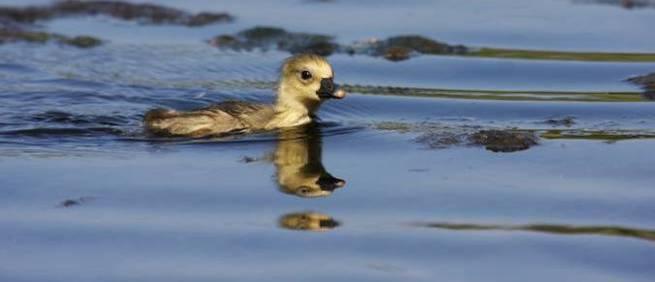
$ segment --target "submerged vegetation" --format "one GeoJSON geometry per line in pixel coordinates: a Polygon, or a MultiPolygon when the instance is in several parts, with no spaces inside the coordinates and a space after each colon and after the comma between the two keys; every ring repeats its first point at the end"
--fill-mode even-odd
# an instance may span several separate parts
{"type": "Polygon", "coordinates": [[[495,152],[512,152],[526,150],[533,146],[538,144],[538,137],[533,132],[518,130],[481,130],[469,136],[469,140],[470,144],[474,144],[484,146],[487,150],[495,152]]]}
{"type": "Polygon", "coordinates": [[[226,13],[219,13],[205,12],[196,14],[192,14],[181,10],[153,4],[136,4],[120,1],[89,1],[67,0],[56,2],[52,5],[34,6],[29,6],[24,8],[4,7],[0,7],[0,18],[6,18],[16,22],[33,24],[38,21],[50,20],[63,17],[82,16],[88,15],[89,16],[102,15],[124,20],[134,20],[144,24],[166,24],[192,26],[201,26],[216,23],[233,21],[233,17],[226,13]]]}
{"type": "Polygon", "coordinates": [[[545,139],[570,139],[593,140],[612,142],[624,140],[641,139],[655,139],[655,133],[651,132],[637,132],[621,130],[610,131],[608,130],[548,130],[540,134],[541,137],[545,139]]]}
{"type": "Polygon", "coordinates": [[[573,0],[573,3],[580,4],[598,4],[616,6],[626,9],[653,8],[655,8],[655,2],[651,0],[573,0]]]}
{"type": "Polygon", "coordinates": [[[55,2],[51,5],[18,7],[0,7],[0,44],[14,42],[44,43],[53,42],[83,48],[89,48],[99,46],[103,41],[95,37],[86,35],[71,37],[39,30],[35,24],[39,22],[66,17],[102,15],[124,20],[136,21],[142,24],[148,24],[152,25],[159,24],[182,25],[192,27],[232,21],[233,17],[226,13],[220,13],[204,12],[196,14],[191,14],[177,9],[151,4],[136,4],[119,1],[86,1],[69,0],[55,2]]]}
{"type": "Polygon", "coordinates": [[[607,236],[626,237],[651,241],[655,241],[655,230],[637,229],[629,228],[618,226],[578,226],[551,224],[510,225],[474,224],[449,223],[432,223],[416,224],[419,226],[457,231],[524,231],[546,233],[561,235],[598,235],[607,236]]]}
{"type": "Polygon", "coordinates": [[[566,51],[544,50],[530,50],[516,49],[494,48],[487,48],[485,47],[463,54],[467,56],[481,57],[500,58],[526,59],[537,60],[563,60],[586,61],[590,61],[609,62],[613,61],[626,62],[655,62],[655,53],[626,53],[604,52],[584,52],[566,51]]]}
{"type": "Polygon", "coordinates": [[[516,91],[494,90],[470,90],[403,87],[371,86],[369,85],[341,85],[348,92],[375,95],[386,95],[405,96],[424,97],[447,98],[484,100],[532,101],[573,101],[596,102],[640,102],[645,100],[638,92],[590,92],[556,91],[516,91]]]}
{"type": "MultiPolygon", "coordinates": [[[[234,34],[222,34],[210,39],[209,43],[216,47],[243,50],[259,49],[264,50],[274,49],[294,54],[307,52],[328,56],[335,53],[355,55],[365,55],[384,58],[391,61],[402,61],[418,55],[449,55],[479,57],[542,60],[554,60],[640,62],[655,62],[655,53],[580,52],[549,50],[532,50],[467,46],[448,43],[414,34],[404,34],[383,39],[372,39],[346,44],[337,43],[333,35],[288,31],[278,27],[264,26],[256,26],[234,34]]],[[[24,25],[31,25],[37,22],[67,17],[101,15],[123,20],[135,21],[141,24],[152,25],[179,25],[193,27],[234,21],[234,16],[223,12],[202,12],[194,14],[177,9],[154,4],[137,4],[119,1],[89,1],[67,0],[48,5],[21,7],[0,7],[0,26],[6,34],[8,30],[16,31],[15,27],[10,29],[6,22],[18,23],[24,25]]],[[[27,35],[4,39],[0,38],[0,43],[22,40],[32,42],[44,42],[48,40],[35,40],[23,39],[31,35],[27,35]]],[[[69,44],[81,47],[89,47],[96,46],[95,42],[75,40],[69,44]]],[[[70,40],[61,39],[65,43],[70,40]]],[[[53,33],[48,35],[58,37],[53,33]]]]}
{"type": "MultiPolygon", "coordinates": [[[[405,134],[410,133],[416,135],[413,141],[424,146],[429,149],[445,149],[455,146],[482,147],[493,152],[514,152],[526,150],[540,143],[540,139],[553,140],[557,139],[574,140],[604,141],[610,143],[624,140],[645,139],[655,139],[655,132],[646,131],[610,130],[559,129],[543,130],[545,129],[485,128],[478,126],[458,126],[432,122],[409,123],[388,121],[374,124],[373,128],[384,131],[392,131],[405,134]]],[[[552,124],[556,126],[570,127],[574,124],[564,123],[566,124],[552,124]]],[[[550,120],[543,122],[549,124],[550,120]]]]}
{"type": "Polygon", "coordinates": [[[210,40],[211,45],[221,48],[229,48],[239,50],[251,50],[257,48],[262,50],[275,49],[288,52],[295,54],[300,53],[313,53],[325,56],[330,55],[337,50],[338,45],[333,42],[333,37],[327,35],[304,33],[289,32],[283,29],[274,27],[259,26],[250,29],[244,30],[234,35],[223,35],[217,36],[210,40]]]}
{"type": "Polygon", "coordinates": [[[298,32],[291,32],[278,27],[264,26],[257,26],[234,34],[225,34],[216,36],[209,41],[211,45],[221,48],[227,48],[239,50],[249,50],[256,49],[265,50],[274,49],[295,54],[305,52],[315,53],[326,56],[336,53],[355,55],[366,55],[384,58],[391,61],[403,61],[417,55],[450,55],[480,57],[540,60],[555,60],[640,62],[655,62],[655,53],[627,53],[605,52],[582,52],[547,50],[532,50],[497,48],[484,47],[480,48],[461,45],[453,45],[418,35],[405,35],[393,36],[386,39],[371,39],[350,44],[339,44],[332,35],[298,32]]]}
{"type": "Polygon", "coordinates": [[[58,204],[58,207],[67,208],[81,205],[94,200],[94,198],[92,197],[79,197],[81,198],[73,199],[67,199],[63,201],[58,204]]]}
{"type": "Polygon", "coordinates": [[[58,34],[36,31],[27,30],[20,28],[5,28],[0,26],[0,44],[4,43],[13,42],[45,43],[52,42],[83,48],[90,48],[98,46],[102,44],[102,40],[89,36],[80,36],[70,37],[58,34]]]}
{"type": "Polygon", "coordinates": [[[627,81],[638,85],[644,90],[643,94],[646,98],[651,100],[655,100],[655,73],[651,73],[649,74],[643,75],[629,78],[627,81]]]}
{"type": "Polygon", "coordinates": [[[414,141],[425,146],[430,149],[443,149],[455,146],[468,146],[483,147],[487,150],[494,152],[514,152],[526,150],[531,147],[539,144],[537,135],[533,131],[509,129],[483,129],[479,127],[471,126],[453,126],[437,123],[426,122],[413,124],[398,122],[384,122],[373,125],[376,129],[381,130],[394,131],[402,133],[414,133],[418,134],[414,141]]]}

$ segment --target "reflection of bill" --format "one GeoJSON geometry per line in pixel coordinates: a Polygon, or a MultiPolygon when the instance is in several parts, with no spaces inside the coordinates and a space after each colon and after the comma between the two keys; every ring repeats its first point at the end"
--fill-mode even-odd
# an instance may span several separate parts
{"type": "Polygon", "coordinates": [[[344,180],[334,177],[328,173],[322,165],[321,146],[321,138],[319,129],[314,125],[311,125],[298,128],[284,130],[279,133],[279,140],[273,158],[276,169],[276,179],[280,189],[282,192],[295,195],[302,197],[322,197],[330,195],[335,189],[343,187],[346,184],[344,180]]]}
{"type": "Polygon", "coordinates": [[[279,226],[286,229],[296,230],[311,231],[327,231],[333,229],[341,224],[329,216],[315,212],[301,212],[299,213],[292,213],[284,215],[280,218],[279,222],[279,226]]]}

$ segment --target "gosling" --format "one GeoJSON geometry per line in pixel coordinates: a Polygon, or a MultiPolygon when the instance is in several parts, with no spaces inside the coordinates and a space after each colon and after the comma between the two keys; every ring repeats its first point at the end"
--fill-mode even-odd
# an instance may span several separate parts
{"type": "Polygon", "coordinates": [[[146,113],[144,120],[146,131],[159,136],[174,136],[198,138],[241,133],[247,133],[299,126],[312,122],[319,107],[325,100],[345,98],[346,93],[342,90],[338,89],[334,83],[334,73],[332,68],[325,58],[311,54],[299,54],[286,59],[282,67],[278,84],[276,101],[274,105],[236,101],[226,101],[208,107],[186,112],[164,109],[155,109],[146,113]]]}

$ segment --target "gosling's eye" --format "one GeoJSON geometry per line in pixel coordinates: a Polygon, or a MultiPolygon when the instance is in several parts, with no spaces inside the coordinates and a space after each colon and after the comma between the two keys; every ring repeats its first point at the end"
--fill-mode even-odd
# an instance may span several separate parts
{"type": "Polygon", "coordinates": [[[304,80],[308,80],[312,78],[312,74],[308,71],[302,71],[301,74],[301,78],[304,80]]]}

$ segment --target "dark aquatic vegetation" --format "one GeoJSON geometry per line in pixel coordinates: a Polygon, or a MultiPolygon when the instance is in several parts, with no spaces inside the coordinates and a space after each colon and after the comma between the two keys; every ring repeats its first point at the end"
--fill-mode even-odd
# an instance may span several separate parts
{"type": "Polygon", "coordinates": [[[618,226],[575,226],[569,225],[547,224],[511,225],[506,225],[500,224],[496,225],[488,224],[474,224],[452,223],[441,222],[439,223],[434,223],[416,224],[419,226],[460,231],[512,231],[535,232],[560,235],[592,235],[611,236],[632,238],[651,241],[655,241],[655,230],[637,229],[618,226]]]}
{"type": "Polygon", "coordinates": [[[215,23],[228,22],[232,21],[233,17],[226,13],[220,13],[204,12],[196,14],[192,14],[176,9],[153,4],[135,4],[127,2],[115,1],[87,1],[67,0],[56,2],[52,5],[38,6],[33,6],[22,8],[4,7],[0,7],[0,18],[7,18],[17,22],[26,23],[33,23],[38,21],[51,20],[56,18],[76,16],[88,16],[103,15],[125,20],[135,20],[144,24],[171,24],[191,26],[201,26],[215,23]]]}
{"type": "Polygon", "coordinates": [[[644,90],[643,95],[647,98],[651,100],[655,100],[655,73],[651,73],[649,74],[632,77],[626,80],[630,82],[639,85],[644,90]]]}
{"type": "Polygon", "coordinates": [[[655,61],[655,53],[649,52],[650,53],[609,52],[588,52],[566,51],[542,50],[515,49],[503,48],[479,47],[481,48],[471,48],[472,51],[465,54],[466,56],[483,57],[496,58],[544,60],[560,60],[583,61],[595,61],[602,62],[606,61],[625,62],[651,62],[655,61]]]}
{"type": "Polygon", "coordinates": [[[383,122],[375,125],[375,128],[382,130],[389,130],[404,133],[412,132],[421,134],[413,140],[419,144],[424,144],[430,149],[444,149],[456,146],[484,146],[488,151],[499,152],[513,152],[526,150],[533,146],[538,144],[539,137],[533,131],[509,129],[484,129],[480,130],[480,127],[472,126],[452,126],[436,123],[431,123],[427,122],[412,124],[393,122],[383,122]]]}
{"type": "Polygon", "coordinates": [[[281,28],[265,26],[259,26],[244,30],[234,35],[219,35],[210,40],[211,45],[221,48],[241,49],[250,50],[257,48],[265,50],[274,49],[289,52],[293,54],[302,53],[314,53],[324,56],[328,56],[334,53],[357,54],[363,54],[385,58],[392,61],[399,61],[407,59],[414,53],[437,55],[450,54],[463,54],[467,52],[467,48],[461,45],[453,46],[416,35],[395,36],[384,40],[376,40],[357,42],[351,45],[340,45],[334,41],[334,37],[330,35],[287,31],[281,28]]]}
{"type": "Polygon", "coordinates": [[[67,38],[63,40],[63,43],[77,47],[82,48],[88,48],[95,47],[101,44],[102,42],[101,40],[90,36],[78,36],[71,38],[67,38]]]}
{"type": "Polygon", "coordinates": [[[482,130],[470,135],[469,140],[471,144],[482,145],[488,150],[495,152],[512,152],[526,150],[531,147],[538,144],[538,137],[533,132],[512,130],[482,130]]]}
{"type": "Polygon", "coordinates": [[[548,130],[540,134],[540,138],[551,139],[588,140],[597,140],[604,141],[608,143],[611,143],[624,140],[645,139],[655,139],[655,133],[647,131],[614,130],[579,130],[548,130]]]}
{"type": "Polygon", "coordinates": [[[414,141],[421,144],[425,144],[429,149],[444,149],[449,148],[453,146],[464,144],[464,142],[467,134],[456,130],[430,130],[413,139],[414,141]]]}
{"type": "Polygon", "coordinates": [[[385,50],[384,54],[384,58],[391,61],[400,61],[404,60],[409,59],[413,52],[411,49],[399,47],[390,47],[385,50]]]}
{"type": "Polygon", "coordinates": [[[596,92],[562,91],[518,91],[496,90],[482,90],[450,89],[407,87],[384,86],[368,85],[353,85],[345,84],[341,86],[345,91],[364,94],[404,96],[413,97],[449,98],[479,100],[520,101],[574,101],[597,102],[641,102],[646,101],[645,97],[636,92],[614,92],[600,91],[596,92]]]}
{"type": "Polygon", "coordinates": [[[619,6],[626,9],[651,8],[655,8],[655,1],[649,0],[573,0],[573,3],[580,4],[599,4],[606,5],[619,6]]]}
{"type": "Polygon", "coordinates": [[[369,39],[347,44],[336,43],[334,36],[323,34],[299,32],[291,32],[281,28],[269,26],[258,26],[233,34],[225,34],[216,36],[208,41],[212,46],[237,50],[276,50],[288,52],[293,54],[304,53],[312,53],[327,56],[334,54],[365,55],[384,58],[390,61],[403,61],[418,55],[448,55],[478,57],[551,60],[602,61],[649,62],[655,61],[655,54],[651,53],[586,52],[516,49],[504,48],[476,47],[450,44],[418,35],[402,35],[394,36],[384,39],[369,39]]]}
{"type": "Polygon", "coordinates": [[[33,24],[39,21],[51,20],[58,18],[85,15],[89,16],[102,15],[127,20],[135,20],[145,24],[171,24],[191,26],[202,26],[215,23],[228,22],[234,20],[231,15],[224,13],[218,13],[204,12],[196,14],[190,14],[180,10],[151,4],[135,4],[117,1],[84,1],[69,0],[56,2],[51,5],[22,7],[0,7],[0,44],[19,41],[34,43],[44,43],[52,41],[81,48],[91,48],[102,44],[102,40],[92,36],[84,35],[71,37],[59,34],[40,31],[35,29],[33,24]]]}
{"type": "Polygon", "coordinates": [[[94,200],[94,198],[92,197],[79,197],[81,198],[73,199],[68,199],[61,202],[58,206],[58,207],[67,208],[81,205],[90,201],[94,200]]]}
{"type": "Polygon", "coordinates": [[[45,43],[54,41],[60,44],[69,45],[81,48],[90,48],[98,46],[102,44],[102,40],[89,36],[79,36],[71,37],[58,34],[45,32],[28,30],[20,27],[4,26],[0,25],[0,44],[20,41],[32,43],[45,43]]]}
{"type": "Polygon", "coordinates": [[[469,52],[468,47],[461,45],[450,45],[446,43],[438,41],[418,35],[398,35],[382,40],[376,39],[372,39],[356,42],[350,45],[343,46],[339,49],[349,54],[361,54],[384,58],[391,61],[402,61],[410,58],[415,55],[421,54],[428,55],[463,55],[469,52]]]}
{"type": "Polygon", "coordinates": [[[575,117],[569,116],[561,118],[552,118],[545,121],[545,123],[551,125],[555,127],[560,126],[570,127],[574,125],[575,125],[575,117]]]}
{"type": "Polygon", "coordinates": [[[392,61],[401,61],[409,58],[412,53],[416,53],[428,55],[462,55],[468,53],[468,48],[462,45],[451,45],[418,35],[404,35],[391,37],[385,40],[376,40],[365,42],[356,48],[352,48],[354,54],[363,47],[364,52],[368,52],[374,56],[381,56],[392,61]]]}
{"type": "Polygon", "coordinates": [[[289,32],[280,28],[264,26],[258,26],[253,28],[244,30],[234,35],[219,35],[210,40],[211,45],[221,48],[240,49],[251,50],[256,48],[261,50],[275,49],[289,52],[293,54],[306,53],[312,53],[324,56],[328,56],[337,51],[338,45],[333,41],[333,37],[328,35],[294,32],[289,32]]]}
{"type": "Polygon", "coordinates": [[[655,73],[649,73],[649,74],[628,78],[627,81],[646,87],[655,87],[655,73]]]}

